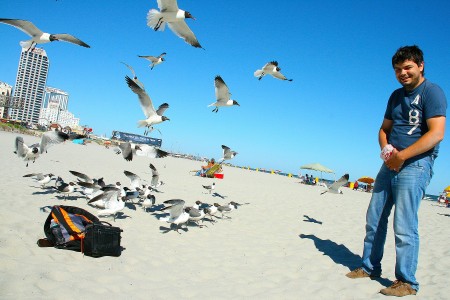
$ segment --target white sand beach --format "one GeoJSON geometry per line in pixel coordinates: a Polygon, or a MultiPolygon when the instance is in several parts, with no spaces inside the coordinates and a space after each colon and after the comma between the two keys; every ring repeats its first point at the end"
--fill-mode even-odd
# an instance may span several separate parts
{"type": "MultiPolygon", "coordinates": [[[[128,162],[111,150],[93,143],[83,146],[70,142],[52,147],[35,162],[26,167],[26,163],[14,154],[15,133],[0,132],[1,181],[0,240],[0,299],[190,299],[194,298],[227,299],[382,299],[386,297],[377,292],[393,282],[395,257],[393,232],[390,224],[383,264],[382,278],[377,280],[364,279],[352,280],[344,275],[359,265],[363,244],[366,208],[371,194],[343,188],[343,195],[319,193],[324,188],[299,184],[298,179],[224,166],[224,179],[211,179],[194,176],[189,171],[199,169],[202,163],[185,159],[169,157],[158,159],[138,157],[128,162]],[[192,224],[179,232],[166,230],[170,224],[160,222],[152,212],[144,212],[138,205],[125,207],[122,214],[115,222],[108,218],[103,219],[123,229],[122,240],[123,251],[120,257],[91,258],[78,252],[38,247],[35,241],[44,237],[43,226],[49,212],[40,211],[41,207],[61,204],[81,207],[95,214],[97,210],[88,205],[80,193],[73,193],[66,202],[53,189],[41,189],[37,183],[23,175],[35,172],[52,173],[63,178],[67,182],[77,180],[68,170],[75,170],[96,178],[101,177],[108,183],[119,181],[125,186],[130,184],[122,171],[128,170],[147,180],[151,178],[150,162],[155,165],[165,183],[155,195],[157,205],[168,199],[184,199],[190,206],[197,200],[211,204],[215,202],[222,204],[229,202],[248,203],[230,214],[231,219],[220,219],[214,224],[205,221],[206,227],[200,228],[192,224]],[[201,185],[216,182],[216,195],[206,193],[201,185]]],[[[417,299],[448,299],[450,270],[450,209],[438,206],[436,202],[423,201],[420,210],[420,227],[421,245],[417,277],[421,285],[417,299]]],[[[35,137],[22,135],[27,145],[40,141],[35,137]]]]}

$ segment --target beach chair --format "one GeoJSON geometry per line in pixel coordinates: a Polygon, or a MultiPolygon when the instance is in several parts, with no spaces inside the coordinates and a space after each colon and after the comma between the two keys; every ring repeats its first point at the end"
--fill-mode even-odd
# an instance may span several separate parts
{"type": "Polygon", "coordinates": [[[221,166],[220,164],[214,164],[211,168],[206,171],[205,175],[207,175],[204,177],[213,178],[214,178],[214,174],[218,172],[222,171],[221,166]]]}

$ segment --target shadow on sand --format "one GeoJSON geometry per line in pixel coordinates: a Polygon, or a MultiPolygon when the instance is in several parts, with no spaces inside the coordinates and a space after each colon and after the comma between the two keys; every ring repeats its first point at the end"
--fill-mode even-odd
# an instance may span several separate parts
{"type": "MultiPolygon", "coordinates": [[[[314,235],[310,235],[300,234],[299,237],[303,239],[311,239],[318,251],[329,257],[337,264],[347,267],[350,271],[361,266],[361,256],[357,255],[352,252],[345,246],[341,244],[337,244],[330,240],[324,240],[319,238],[314,235]]],[[[371,278],[378,282],[382,285],[386,287],[390,286],[393,282],[389,279],[380,277],[381,278],[371,278]]]]}

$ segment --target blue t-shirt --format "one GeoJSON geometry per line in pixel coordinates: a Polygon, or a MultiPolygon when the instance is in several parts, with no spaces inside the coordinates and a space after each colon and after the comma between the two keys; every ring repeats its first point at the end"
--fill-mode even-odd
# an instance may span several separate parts
{"type": "MultiPolygon", "coordinates": [[[[398,89],[393,92],[389,99],[384,117],[393,121],[393,125],[392,130],[388,137],[388,143],[392,145],[400,151],[406,148],[415,142],[428,131],[426,120],[433,117],[440,116],[446,116],[447,102],[444,92],[439,86],[425,79],[424,82],[412,91],[407,91],[403,88],[398,89]]],[[[437,156],[438,153],[439,143],[435,147],[424,153],[413,158],[415,160],[432,154],[437,156]]]]}

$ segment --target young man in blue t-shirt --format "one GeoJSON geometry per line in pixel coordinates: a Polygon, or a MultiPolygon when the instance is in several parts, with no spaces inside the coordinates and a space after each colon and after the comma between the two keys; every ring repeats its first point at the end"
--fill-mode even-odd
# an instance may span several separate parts
{"type": "Polygon", "coordinates": [[[396,206],[394,213],[394,226],[396,257],[395,275],[396,279],[391,286],[380,291],[383,295],[397,296],[415,295],[420,287],[415,277],[418,260],[419,245],[418,224],[418,212],[419,206],[433,173],[432,169],[434,161],[438,154],[440,140],[444,139],[447,102],[444,94],[441,88],[425,79],[423,53],[417,46],[407,46],[398,49],[392,59],[392,65],[397,79],[403,87],[394,91],[389,99],[383,121],[378,136],[384,162],[376,178],[372,196],[366,215],[366,233],[361,267],[345,275],[351,278],[380,277],[381,273],[381,265],[386,237],[388,220],[392,207],[396,206]]]}

